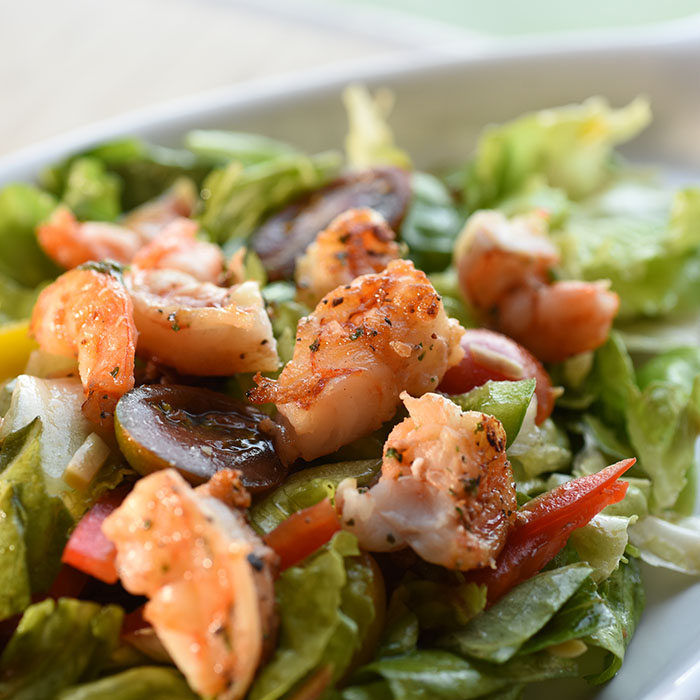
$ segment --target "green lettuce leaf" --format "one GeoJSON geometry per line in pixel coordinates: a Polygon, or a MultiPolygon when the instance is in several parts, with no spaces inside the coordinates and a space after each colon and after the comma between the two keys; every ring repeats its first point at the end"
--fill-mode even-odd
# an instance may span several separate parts
{"type": "Polygon", "coordinates": [[[700,575],[700,517],[696,516],[672,520],[648,515],[630,527],[629,533],[630,541],[639,551],[642,560],[649,564],[693,575],[700,575]]]}
{"type": "Polygon", "coordinates": [[[613,677],[621,667],[626,649],[632,638],[644,608],[645,600],[644,590],[641,580],[638,561],[631,557],[628,562],[624,563],[607,579],[598,587],[598,591],[614,618],[609,624],[601,627],[583,641],[599,647],[608,652],[604,669],[597,674],[586,677],[592,683],[602,683],[613,677]]]}
{"type": "Polygon", "coordinates": [[[563,253],[562,263],[565,276],[587,280],[608,279],[622,301],[618,319],[662,315],[697,307],[700,289],[700,189],[688,188],[678,191],[672,199],[669,193],[648,185],[623,180],[599,195],[575,206],[561,231],[555,234],[555,239],[563,253]]]}
{"type": "Polygon", "coordinates": [[[388,125],[387,120],[393,105],[393,95],[387,90],[378,90],[374,98],[364,86],[355,84],[347,87],[342,95],[348,118],[349,128],[345,143],[348,164],[354,168],[360,169],[390,165],[410,169],[411,161],[407,153],[395,145],[392,131],[388,125]]]}
{"type": "Polygon", "coordinates": [[[545,626],[554,615],[575,592],[590,575],[592,568],[584,563],[574,564],[543,572],[525,581],[510,591],[486,611],[475,617],[463,628],[440,639],[439,645],[458,654],[500,664],[505,662],[517,653],[524,643],[545,626]]]}
{"type": "Polygon", "coordinates": [[[519,654],[528,654],[570,641],[583,638],[595,633],[599,629],[608,627],[616,623],[616,619],[603,599],[600,595],[594,582],[589,578],[584,580],[579,588],[543,628],[522,645],[519,654]]]}
{"type": "Polygon", "coordinates": [[[0,324],[29,318],[39,292],[38,288],[31,289],[18,284],[9,276],[0,271],[0,324]]]}
{"type": "Polygon", "coordinates": [[[80,220],[111,221],[115,220],[121,213],[120,195],[121,191],[121,182],[119,177],[107,171],[103,162],[93,157],[81,157],[74,161],[69,168],[63,193],[63,201],[80,220]]]}
{"type": "Polygon", "coordinates": [[[99,675],[110,654],[117,647],[123,614],[118,606],[102,607],[95,603],[64,598],[57,601],[48,599],[28,607],[0,659],[0,699],[25,700],[54,700],[61,690],[78,682],[92,679],[99,675]]]}
{"type": "Polygon", "coordinates": [[[3,441],[0,451],[0,499],[5,517],[0,519],[0,620],[20,612],[30,603],[32,593],[41,593],[49,588],[61,565],[61,555],[74,521],[60,498],[47,493],[42,466],[41,451],[42,422],[37,418],[24,428],[7,436],[3,441]]]}
{"type": "Polygon", "coordinates": [[[118,176],[121,183],[121,207],[125,212],[160,195],[179,178],[188,177],[200,185],[206,175],[211,169],[211,164],[203,161],[192,152],[182,149],[167,148],[146,143],[140,139],[129,137],[108,142],[71,157],[63,162],[45,169],[40,175],[40,184],[57,196],[62,197],[66,188],[68,176],[73,163],[79,158],[90,157],[100,161],[109,172],[118,176]]]}
{"type": "Polygon", "coordinates": [[[627,517],[599,513],[586,525],[573,531],[569,540],[582,560],[592,566],[591,578],[598,583],[608,578],[618,567],[625,554],[628,541],[628,527],[637,520],[637,516],[627,517]]]}
{"type": "Polygon", "coordinates": [[[448,397],[464,411],[472,410],[495,416],[502,424],[507,434],[507,446],[510,446],[519,434],[534,392],[536,383],[534,379],[527,379],[518,381],[497,381],[489,380],[483,385],[463,394],[448,397]]]}
{"type": "Polygon", "coordinates": [[[437,177],[421,172],[414,172],[411,179],[412,191],[412,200],[400,231],[401,238],[409,247],[409,256],[419,269],[429,273],[444,270],[451,262],[456,238],[464,223],[464,217],[457,208],[451,194],[447,188],[437,177]]]}
{"type": "Polygon", "coordinates": [[[57,696],[57,700],[103,700],[107,697],[111,700],[196,700],[200,697],[192,691],[180,673],[176,669],[162,667],[142,666],[84,684],[66,689],[57,696]]]}
{"type": "Polygon", "coordinates": [[[282,485],[253,505],[249,512],[251,523],[260,533],[268,533],[294,512],[315,504],[327,497],[333,499],[338,484],[346,478],[356,478],[359,486],[366,486],[373,481],[381,466],[381,459],[374,459],[337,463],[308,468],[291,475],[282,485]]]}
{"type": "Polygon", "coordinates": [[[249,237],[262,222],[267,215],[283,206],[299,195],[322,186],[338,171],[341,161],[339,154],[330,151],[311,156],[298,152],[247,165],[235,160],[226,166],[212,171],[203,184],[202,195],[204,202],[199,222],[215,241],[226,244],[226,249],[231,252],[249,237]]]}
{"type": "Polygon", "coordinates": [[[292,567],[283,572],[276,584],[280,618],[280,633],[278,645],[272,658],[259,673],[249,693],[250,700],[270,700],[281,697],[316,668],[330,666],[335,681],[341,677],[362,645],[375,613],[371,590],[374,575],[360,557],[355,538],[347,532],[336,533],[331,543],[301,565],[292,567]]]}
{"type": "Polygon", "coordinates": [[[512,195],[528,185],[532,177],[540,177],[551,187],[563,189],[570,198],[577,199],[590,194],[605,185],[611,174],[612,147],[632,138],[650,122],[650,110],[646,101],[639,98],[620,110],[611,109],[605,101],[599,98],[591,98],[582,104],[541,111],[526,115],[504,125],[487,128],[479,140],[475,156],[468,166],[465,177],[464,196],[470,210],[492,207],[504,198],[512,195]]]}
{"type": "Polygon", "coordinates": [[[359,683],[343,691],[339,696],[345,700],[392,698],[399,700],[466,700],[485,696],[493,692],[507,689],[518,684],[576,675],[576,666],[574,662],[543,653],[520,657],[499,665],[469,661],[444,651],[432,650],[419,650],[408,654],[381,659],[361,668],[353,678],[353,683],[359,683]],[[377,677],[383,679],[384,684],[377,684],[377,677]]]}
{"type": "Polygon", "coordinates": [[[51,195],[33,186],[24,184],[13,184],[0,189],[0,273],[6,276],[23,287],[34,288],[42,282],[57,276],[61,271],[46,255],[40,248],[35,233],[36,226],[49,216],[56,206],[57,202],[51,195]]]}
{"type": "Polygon", "coordinates": [[[234,160],[246,165],[251,165],[279,157],[292,155],[299,152],[294,147],[286,143],[257,134],[231,131],[211,130],[194,130],[187,133],[184,140],[184,145],[191,151],[205,161],[218,165],[224,165],[234,160]]]}

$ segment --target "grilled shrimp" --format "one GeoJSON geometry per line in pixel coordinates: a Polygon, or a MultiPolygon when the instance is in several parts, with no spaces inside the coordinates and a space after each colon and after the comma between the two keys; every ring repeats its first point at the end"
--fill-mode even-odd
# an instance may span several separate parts
{"type": "Polygon", "coordinates": [[[511,468],[505,453],[506,435],[500,422],[495,417],[472,411],[463,412],[452,402],[439,394],[429,393],[414,399],[404,392],[401,396],[410,415],[393,429],[385,444],[380,481],[367,491],[359,492],[354,479],[345,479],[336,492],[336,506],[341,514],[343,527],[357,535],[361,547],[369,551],[395,551],[409,546],[426,561],[462,571],[493,565],[502,547],[517,510],[516,497],[511,468]]]}
{"type": "Polygon", "coordinates": [[[200,281],[216,283],[222,275],[224,264],[223,254],[218,246],[197,239],[196,235],[199,227],[196,222],[186,218],[178,218],[167,225],[153,240],[138,251],[132,259],[132,265],[146,269],[175,269],[191,275],[200,281]]]}
{"type": "Polygon", "coordinates": [[[447,369],[461,360],[463,353],[459,341],[464,331],[456,321],[447,317],[439,297],[423,272],[416,270],[410,261],[394,260],[381,273],[362,276],[326,295],[311,315],[299,321],[294,357],[285,367],[277,381],[256,377],[257,387],[248,394],[257,403],[272,401],[277,405],[280,430],[278,449],[288,462],[301,455],[306,461],[329,453],[379,427],[394,415],[402,390],[419,395],[437,387],[447,369]]]}
{"type": "Polygon", "coordinates": [[[31,320],[31,331],[43,350],[52,354],[77,358],[79,372],[86,399],[82,407],[83,412],[90,421],[108,428],[112,425],[114,409],[119,398],[134,386],[134,357],[137,332],[134,324],[132,303],[120,279],[105,265],[89,269],[74,269],[64,274],[41,292],[34,308],[31,320]]]}
{"type": "Polygon", "coordinates": [[[182,179],[160,197],[137,208],[123,218],[120,224],[101,222],[79,222],[67,207],[58,207],[47,222],[40,225],[37,230],[39,244],[49,257],[67,270],[90,261],[112,260],[121,264],[129,263],[144,244],[153,239],[165,227],[179,217],[190,216],[196,200],[196,192],[191,182],[182,179]]]}
{"type": "Polygon", "coordinates": [[[103,531],[117,548],[117,570],[127,591],[150,598],[144,609],[144,618],[151,623],[163,645],[196,692],[223,700],[236,700],[245,694],[264,653],[265,639],[273,639],[276,626],[273,579],[278,558],[254,533],[237,507],[250,504],[234,470],[218,472],[209,484],[194,489],[173,469],[156,472],[138,481],[121,506],[104,521],[103,531]]]}
{"type": "Polygon", "coordinates": [[[350,283],[359,275],[382,271],[390,261],[400,257],[400,249],[395,240],[395,234],[381,215],[370,208],[349,209],[334,219],[327,228],[319,233],[316,239],[307,249],[305,254],[297,260],[295,273],[300,299],[310,306],[315,306],[324,295],[341,285],[350,283]]]}
{"type": "Polygon", "coordinates": [[[119,263],[128,263],[143,244],[141,236],[134,231],[119,225],[103,222],[79,222],[66,207],[58,207],[48,221],[40,225],[37,230],[37,237],[40,245],[46,254],[65,269],[72,269],[89,261],[98,261],[109,259],[119,263]]]}
{"type": "Polygon", "coordinates": [[[180,373],[204,376],[229,375],[238,372],[275,370],[278,365],[276,344],[258,285],[251,281],[223,289],[208,282],[201,282],[186,273],[168,269],[147,270],[134,267],[124,278],[133,303],[135,324],[139,331],[138,353],[174,368],[180,373]]]}
{"type": "Polygon", "coordinates": [[[124,216],[122,220],[122,225],[139,234],[143,242],[148,242],[154,238],[170,223],[179,217],[190,217],[194,210],[198,195],[197,190],[193,182],[186,178],[180,178],[173,185],[158,197],[137,207],[124,216]]]}
{"type": "Polygon", "coordinates": [[[470,217],[457,243],[455,257],[462,291],[485,323],[503,332],[522,344],[543,361],[558,362],[576,354],[595,349],[605,342],[619,307],[618,295],[608,290],[608,282],[550,281],[549,272],[559,261],[558,252],[546,235],[546,220],[538,214],[508,220],[498,211],[480,211],[470,217]]]}

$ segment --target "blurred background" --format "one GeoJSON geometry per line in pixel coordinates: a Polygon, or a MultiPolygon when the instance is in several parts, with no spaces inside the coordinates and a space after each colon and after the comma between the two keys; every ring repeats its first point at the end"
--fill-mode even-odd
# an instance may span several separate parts
{"type": "Polygon", "coordinates": [[[573,34],[646,31],[672,22],[683,22],[700,11],[699,0],[638,0],[634,2],[535,0],[517,3],[506,0],[223,0],[121,0],[115,3],[90,0],[0,0],[0,84],[3,94],[0,111],[0,155],[74,128],[151,105],[256,78],[289,74],[302,70],[425,51],[446,52],[479,52],[498,42],[531,42],[564,41],[573,34]]]}

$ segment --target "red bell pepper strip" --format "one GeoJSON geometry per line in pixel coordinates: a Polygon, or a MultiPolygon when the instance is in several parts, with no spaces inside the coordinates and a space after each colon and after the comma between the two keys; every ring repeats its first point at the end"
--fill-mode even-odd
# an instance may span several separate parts
{"type": "Polygon", "coordinates": [[[280,571],[290,567],[301,561],[330,540],[334,533],[340,530],[340,523],[336,512],[329,499],[327,498],[308,508],[295,512],[264,537],[264,542],[280,556],[280,571]]]}
{"type": "Polygon", "coordinates": [[[105,494],[82,518],[71,535],[62,555],[62,562],[69,565],[106,583],[116,583],[118,576],[115,563],[116,559],[116,549],[112,542],[102,533],[102,524],[108,515],[118,508],[128,493],[128,487],[120,487],[105,494]]]}
{"type": "Polygon", "coordinates": [[[609,466],[597,473],[577,478],[535,498],[518,511],[518,517],[499,556],[494,569],[483,569],[469,573],[470,580],[487,586],[487,599],[489,606],[513,587],[537,573],[564,547],[572,531],[585,525],[606,506],[621,501],[629,484],[616,480],[636,462],[632,457],[609,466]]]}

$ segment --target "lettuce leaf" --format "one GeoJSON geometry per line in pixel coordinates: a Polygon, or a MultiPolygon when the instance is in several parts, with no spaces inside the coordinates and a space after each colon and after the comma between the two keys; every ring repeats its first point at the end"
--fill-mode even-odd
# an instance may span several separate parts
{"type": "Polygon", "coordinates": [[[67,173],[65,186],[62,199],[64,204],[68,206],[79,220],[102,221],[114,221],[121,213],[121,205],[120,201],[121,183],[119,177],[107,171],[103,162],[93,157],[80,157],[72,163],[67,173]]]}
{"type": "Polygon", "coordinates": [[[283,572],[276,584],[280,618],[280,633],[278,645],[272,659],[260,671],[250,691],[249,700],[272,700],[283,695],[317,667],[330,666],[335,681],[343,675],[356,651],[360,649],[375,614],[371,590],[374,575],[367,563],[359,557],[356,539],[348,533],[339,532],[329,544],[301,565],[292,567],[283,572]]]}
{"type": "Polygon", "coordinates": [[[602,98],[591,98],[582,104],[541,111],[526,115],[504,125],[487,128],[479,140],[474,158],[470,163],[465,174],[464,197],[470,209],[488,208],[528,186],[531,178],[538,177],[551,187],[563,189],[571,199],[579,199],[592,193],[606,184],[612,173],[612,147],[632,138],[650,122],[650,110],[646,101],[639,98],[620,110],[611,109],[602,98]]]}
{"type": "Polygon", "coordinates": [[[437,178],[426,173],[414,172],[411,179],[412,193],[412,200],[400,230],[401,239],[409,246],[409,256],[415,263],[418,268],[428,273],[443,270],[448,267],[452,259],[455,241],[464,223],[464,217],[459,211],[448,188],[437,178]]]}
{"type": "Polygon", "coordinates": [[[111,700],[196,700],[200,697],[192,691],[180,673],[176,669],[150,666],[142,666],[84,684],[66,689],[57,696],[57,700],[103,700],[107,697],[111,700]]]}
{"type": "Polygon", "coordinates": [[[49,216],[56,206],[57,202],[51,195],[33,186],[24,184],[11,184],[0,190],[0,273],[26,288],[34,288],[42,282],[57,276],[61,271],[46,255],[40,248],[35,233],[36,226],[49,216]]]}
{"type": "Polygon", "coordinates": [[[372,700],[380,698],[393,698],[397,700],[467,700],[471,698],[483,697],[493,692],[508,689],[514,685],[575,675],[577,666],[574,662],[543,653],[516,658],[500,665],[496,665],[466,660],[445,651],[433,650],[418,650],[408,654],[380,659],[360,669],[353,678],[355,684],[338,695],[344,700],[372,700]],[[384,682],[378,684],[377,677],[384,682]]]}
{"type": "Polygon", "coordinates": [[[575,592],[589,576],[593,569],[585,563],[575,563],[552,570],[543,572],[525,581],[510,591],[486,611],[475,617],[462,629],[440,638],[438,645],[458,654],[500,664],[506,662],[517,653],[524,643],[545,626],[554,615],[575,592]]]}
{"type": "Polygon", "coordinates": [[[123,614],[118,606],[102,607],[95,603],[64,598],[57,601],[48,599],[27,608],[14,634],[0,657],[0,699],[25,700],[54,700],[61,690],[75,683],[96,677],[117,645],[123,614]]]}
{"type": "Polygon", "coordinates": [[[279,487],[254,504],[249,512],[251,523],[258,532],[267,533],[296,511],[311,506],[327,497],[333,498],[338,484],[347,477],[357,479],[358,486],[366,486],[373,481],[381,466],[381,459],[352,461],[307,468],[292,475],[279,487]]]}
{"type": "Polygon", "coordinates": [[[584,580],[579,588],[543,628],[521,647],[519,654],[528,654],[573,640],[580,639],[594,633],[599,629],[615,624],[616,620],[606,603],[600,595],[594,582],[589,578],[584,580]]]}
{"type": "Polygon", "coordinates": [[[24,287],[16,282],[11,277],[0,271],[0,324],[12,321],[16,321],[29,318],[37,298],[39,292],[38,288],[31,288],[24,287]]]}
{"type": "Polygon", "coordinates": [[[613,289],[620,295],[621,305],[618,320],[643,316],[658,316],[697,307],[700,289],[700,189],[688,188],[678,191],[673,198],[658,187],[623,180],[599,195],[575,206],[561,232],[554,237],[563,253],[562,263],[565,276],[586,280],[609,279],[613,289]]]}
{"type": "Polygon", "coordinates": [[[47,494],[42,466],[41,449],[42,422],[37,418],[24,428],[4,438],[0,452],[0,502],[4,516],[0,520],[0,620],[20,612],[30,603],[32,593],[41,593],[49,588],[61,565],[61,555],[74,521],[60,498],[47,494]]]}
{"type": "Polygon", "coordinates": [[[342,95],[348,118],[349,128],[345,143],[348,164],[353,168],[362,169],[387,165],[410,169],[411,161],[407,153],[395,145],[393,134],[386,121],[392,109],[394,96],[387,90],[378,90],[374,98],[364,86],[356,84],[347,87],[342,95]]]}
{"type": "Polygon", "coordinates": [[[236,160],[224,167],[213,170],[206,178],[202,188],[203,205],[200,221],[204,229],[219,243],[226,243],[229,252],[246,240],[262,222],[267,215],[283,206],[299,195],[322,186],[339,170],[341,159],[338,153],[329,151],[312,156],[297,152],[246,165],[236,160]]]}
{"type": "Polygon", "coordinates": [[[588,643],[599,647],[608,652],[604,669],[598,673],[587,677],[591,683],[602,683],[613,677],[622,665],[626,649],[632,639],[645,605],[644,589],[641,580],[638,561],[631,557],[628,562],[621,564],[617,570],[598,587],[598,591],[613,616],[612,621],[584,639],[588,643]]]}
{"type": "Polygon", "coordinates": [[[246,165],[250,165],[283,156],[293,155],[298,152],[294,147],[286,143],[257,134],[242,132],[214,130],[194,130],[187,133],[184,140],[184,144],[188,149],[201,158],[216,165],[224,165],[234,160],[246,165]]]}
{"type": "Polygon", "coordinates": [[[700,575],[700,517],[696,516],[673,520],[665,519],[648,514],[630,527],[629,534],[630,542],[639,549],[641,559],[652,566],[658,566],[691,575],[700,575]]]}
{"type": "Polygon", "coordinates": [[[599,513],[586,525],[573,531],[569,540],[582,560],[594,568],[590,575],[594,582],[598,583],[608,578],[618,567],[625,554],[628,542],[628,527],[637,520],[637,516],[625,517],[599,513]]]}
{"type": "Polygon", "coordinates": [[[211,164],[203,161],[190,151],[163,147],[149,144],[137,138],[127,137],[102,144],[45,169],[40,175],[40,184],[59,198],[63,196],[67,185],[68,175],[74,162],[80,158],[89,157],[102,163],[108,172],[118,176],[121,186],[121,210],[128,211],[160,195],[179,178],[187,177],[193,180],[199,185],[211,168],[211,164]]]}
{"type": "Polygon", "coordinates": [[[536,383],[534,379],[526,379],[518,381],[496,381],[490,380],[481,386],[475,388],[464,394],[448,396],[464,411],[472,410],[495,416],[501,422],[506,432],[508,448],[519,434],[529,406],[533,397],[536,383]]]}

